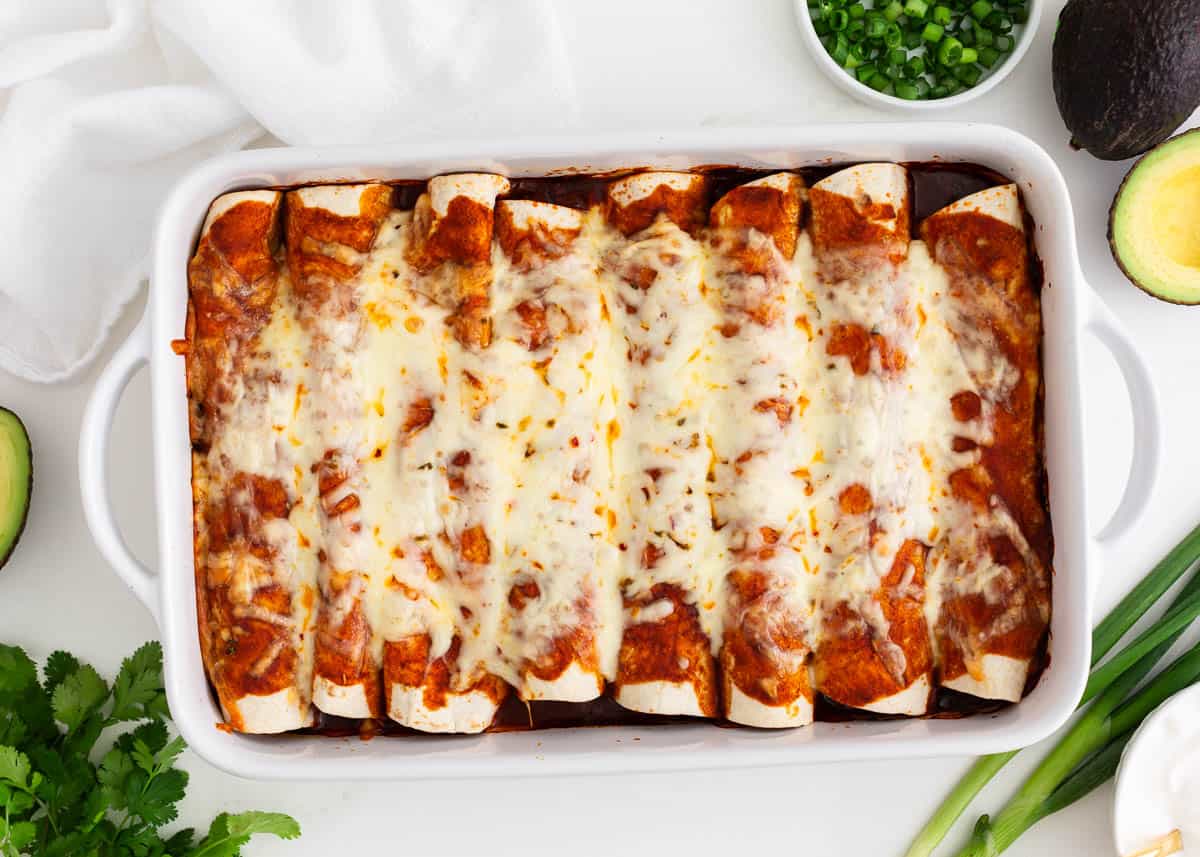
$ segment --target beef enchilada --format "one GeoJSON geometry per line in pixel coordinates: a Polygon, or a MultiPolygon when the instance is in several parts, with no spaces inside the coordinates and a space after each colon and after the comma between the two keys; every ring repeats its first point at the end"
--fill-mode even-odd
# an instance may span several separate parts
{"type": "Polygon", "coordinates": [[[1045,661],[1052,551],[1041,451],[1041,321],[1027,233],[1016,187],[999,183],[929,211],[902,165],[863,164],[839,170],[634,172],[621,176],[510,181],[484,172],[438,176],[427,183],[339,185],[226,194],[213,203],[189,271],[190,307],[185,352],[192,435],[197,595],[204,662],[230,727],[244,732],[284,732],[339,718],[393,723],[416,731],[470,733],[536,722],[540,710],[719,719],[760,728],[800,727],[828,716],[917,716],[1019,700],[1045,661]]]}

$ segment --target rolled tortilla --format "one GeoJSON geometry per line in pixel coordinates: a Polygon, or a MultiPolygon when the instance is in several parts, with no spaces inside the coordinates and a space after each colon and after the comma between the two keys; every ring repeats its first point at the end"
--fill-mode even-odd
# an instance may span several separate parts
{"type": "Polygon", "coordinates": [[[824,574],[820,635],[812,666],[818,690],[832,701],[850,707],[890,714],[921,714],[927,710],[931,689],[932,654],[925,617],[923,518],[910,505],[914,492],[923,497],[922,469],[918,450],[906,430],[907,371],[917,325],[912,282],[905,265],[909,248],[908,178],[904,168],[894,164],[863,164],[834,173],[810,189],[813,241],[819,272],[826,353],[832,361],[826,375],[828,394],[821,398],[834,406],[829,425],[836,428],[836,442],[817,469],[823,497],[822,535],[830,551],[824,574]]]}
{"type": "Polygon", "coordinates": [[[777,173],[734,188],[714,204],[710,215],[709,252],[713,268],[708,281],[717,287],[721,306],[720,342],[730,380],[721,396],[722,405],[713,444],[717,457],[712,493],[714,516],[731,549],[723,591],[725,618],[720,657],[724,716],[733,722],[762,727],[797,727],[813,721],[813,695],[808,662],[813,646],[814,577],[806,568],[808,482],[802,476],[815,451],[803,417],[812,394],[801,373],[808,360],[819,359],[804,326],[796,323],[805,311],[800,285],[793,264],[799,238],[803,182],[797,174],[777,173]]]}
{"type": "Polygon", "coordinates": [[[496,275],[496,323],[490,358],[506,380],[494,417],[504,427],[514,480],[506,500],[502,569],[509,586],[504,623],[505,654],[521,699],[583,702],[599,697],[615,665],[620,626],[616,549],[609,535],[608,494],[611,472],[605,432],[613,410],[607,367],[599,357],[610,340],[609,316],[594,273],[597,262],[591,243],[581,238],[585,213],[562,206],[515,199],[497,205],[496,238],[508,265],[496,275]]]}
{"type": "Polygon", "coordinates": [[[289,286],[277,259],[282,194],[274,191],[246,191],[222,195],[210,207],[190,269],[186,367],[192,452],[195,529],[195,568],[201,653],[228,725],[241,732],[275,734],[311,724],[312,623],[315,589],[314,523],[306,513],[305,500],[315,493],[314,479],[303,469],[307,451],[282,439],[307,428],[306,414],[296,412],[297,393],[307,381],[305,340],[294,335],[287,309],[289,286]],[[264,426],[272,435],[270,443],[261,442],[264,426]]]}
{"type": "Polygon", "coordinates": [[[1045,510],[1045,479],[1041,455],[1040,301],[1029,279],[1027,243],[1016,185],[1007,185],[980,191],[938,211],[923,222],[920,230],[929,252],[945,276],[944,287],[928,296],[929,336],[922,340],[921,363],[941,370],[923,384],[940,418],[931,453],[933,478],[939,489],[935,511],[943,526],[930,554],[931,614],[942,686],[981,698],[1019,701],[1049,622],[1051,536],[1045,510]]]}
{"type": "Polygon", "coordinates": [[[491,342],[490,290],[492,277],[491,256],[494,221],[493,209],[497,196],[507,192],[510,186],[508,180],[498,175],[482,173],[462,173],[435,177],[429,181],[426,193],[418,199],[412,221],[412,238],[406,251],[407,261],[421,276],[415,286],[437,303],[453,310],[450,320],[456,339],[466,347],[485,349],[491,342]]]}
{"type": "Polygon", "coordinates": [[[506,383],[493,346],[493,206],[497,195],[509,189],[506,178],[489,174],[462,174],[432,178],[409,220],[398,281],[442,311],[451,337],[441,341],[427,321],[429,306],[405,321],[404,372],[408,387],[398,439],[405,491],[428,499],[418,519],[405,522],[409,531],[399,547],[405,567],[393,588],[417,606],[431,600],[439,605],[440,618],[431,619],[423,606],[420,620],[392,621],[384,649],[385,694],[390,718],[421,731],[476,733],[489,727],[509,687],[493,670],[505,595],[499,568],[503,544],[504,494],[509,484],[497,403],[506,383]]]}
{"type": "Polygon", "coordinates": [[[704,225],[706,182],[700,175],[677,173],[639,173],[614,182],[608,189],[607,219],[627,240],[616,240],[604,261],[617,303],[612,315],[624,342],[626,389],[609,432],[621,478],[618,488],[617,530],[623,558],[622,589],[626,618],[615,683],[615,701],[629,709],[651,713],[713,717],[717,714],[717,680],[711,642],[719,624],[717,591],[720,585],[718,546],[705,490],[712,459],[707,434],[710,385],[706,369],[705,337],[720,321],[703,293],[702,246],[693,236],[704,225]]]}
{"type": "Polygon", "coordinates": [[[706,180],[700,174],[681,172],[647,171],[633,174],[610,184],[607,192],[605,210],[606,218],[623,236],[630,237],[658,223],[669,223],[691,236],[695,237],[706,223],[705,209],[708,189],[706,180]]]}
{"type": "Polygon", "coordinates": [[[391,207],[391,188],[384,185],[310,186],[287,194],[287,262],[298,300],[300,324],[311,337],[310,363],[317,377],[313,391],[315,432],[321,439],[321,452],[308,468],[317,475],[319,519],[321,523],[320,600],[316,632],[313,702],[324,713],[353,718],[378,717],[382,712],[379,643],[374,639],[369,612],[371,539],[363,521],[360,496],[365,486],[361,462],[369,455],[362,416],[371,392],[364,383],[362,363],[366,358],[363,339],[365,321],[363,267],[391,207]]]}
{"type": "Polygon", "coordinates": [[[461,652],[461,637],[454,637],[449,648],[441,655],[433,656],[431,636],[423,634],[388,643],[385,647],[384,666],[387,677],[387,706],[389,716],[403,725],[423,732],[473,734],[481,733],[492,724],[500,704],[507,694],[508,686],[495,675],[485,674],[462,687],[451,683],[457,671],[461,652]]]}

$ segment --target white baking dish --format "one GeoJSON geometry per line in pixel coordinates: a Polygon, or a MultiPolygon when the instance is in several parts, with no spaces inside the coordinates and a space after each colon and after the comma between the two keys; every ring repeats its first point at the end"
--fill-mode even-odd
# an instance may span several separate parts
{"type": "Polygon", "coordinates": [[[660,770],[996,752],[1030,744],[1062,725],[1081,694],[1090,658],[1091,601],[1099,539],[1115,537],[1132,526],[1154,483],[1160,448],[1156,400],[1149,373],[1112,315],[1084,283],[1078,262],[1071,205],[1063,179],[1048,155],[1032,141],[1003,127],[955,123],[896,123],[715,130],[570,139],[455,141],[425,145],[247,151],[206,162],[173,189],[160,215],[155,241],[152,289],[145,317],[99,379],[83,422],[79,460],[85,511],[97,542],[116,570],[159,619],[166,659],[166,686],[175,722],[192,748],[217,766],[241,775],[269,778],[403,778],[660,770]],[[169,344],[184,334],[187,262],[210,200],[227,190],[320,181],[418,179],[445,172],[479,169],[519,176],[640,166],[681,169],[713,163],[769,168],[870,160],[923,161],[935,159],[983,163],[1015,179],[1038,226],[1035,242],[1045,268],[1044,307],[1047,463],[1055,544],[1051,662],[1031,696],[998,714],[953,720],[827,723],[792,731],[760,731],[704,725],[586,728],[462,737],[348,738],[239,735],[217,729],[221,716],[204,675],[197,635],[193,569],[189,442],[183,364],[169,344]],[[1132,475],[1121,505],[1104,532],[1094,538],[1086,529],[1088,494],[1084,466],[1084,414],[1080,393],[1081,339],[1092,332],[1113,352],[1132,394],[1136,441],[1132,475]],[[146,362],[151,363],[160,575],[151,575],[124,546],[108,502],[105,457],[112,416],[126,382],[146,362]]]}

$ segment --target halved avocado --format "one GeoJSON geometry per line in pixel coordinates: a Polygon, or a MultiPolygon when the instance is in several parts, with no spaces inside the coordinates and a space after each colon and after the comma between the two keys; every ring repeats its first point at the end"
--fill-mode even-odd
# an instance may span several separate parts
{"type": "Polygon", "coordinates": [[[0,569],[6,564],[24,529],[32,490],[32,449],[25,427],[16,414],[0,406],[0,569]]]}
{"type": "Polygon", "coordinates": [[[1200,304],[1200,128],[1169,139],[1150,151],[1133,166],[1118,191],[1110,211],[1108,237],[1113,255],[1126,276],[1137,286],[1157,298],[1177,304],[1200,304]]]}

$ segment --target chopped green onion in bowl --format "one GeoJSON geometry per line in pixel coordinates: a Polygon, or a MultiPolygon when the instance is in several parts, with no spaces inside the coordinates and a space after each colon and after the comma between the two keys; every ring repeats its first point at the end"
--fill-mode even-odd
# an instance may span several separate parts
{"type": "Polygon", "coordinates": [[[876,92],[908,101],[934,100],[949,97],[976,86],[1012,54],[1018,42],[1012,29],[1028,20],[1031,0],[806,0],[813,27],[826,52],[846,74],[876,92]]]}

